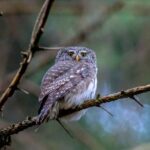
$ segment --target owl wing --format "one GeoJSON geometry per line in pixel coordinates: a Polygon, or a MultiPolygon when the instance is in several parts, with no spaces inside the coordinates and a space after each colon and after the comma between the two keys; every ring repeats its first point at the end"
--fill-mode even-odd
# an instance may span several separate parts
{"type": "Polygon", "coordinates": [[[45,88],[45,97],[44,97],[42,105],[41,105],[38,119],[38,123],[41,123],[48,118],[52,116],[54,116],[51,111],[53,107],[58,100],[63,98],[63,97],[77,86],[81,81],[85,79],[87,80],[89,79],[90,81],[90,76],[91,78],[93,74],[91,70],[91,66],[85,63],[86,64],[79,64],[81,63],[77,64],[65,73],[60,76],[54,80],[50,85],[45,88]]]}
{"type": "Polygon", "coordinates": [[[48,93],[49,92],[48,89],[53,81],[57,80],[55,79],[61,76],[65,73],[71,68],[75,65],[72,63],[69,62],[71,61],[66,61],[64,62],[59,62],[57,63],[49,69],[48,70],[45,74],[42,80],[41,87],[41,91],[39,97],[39,101],[41,102],[48,93]]]}

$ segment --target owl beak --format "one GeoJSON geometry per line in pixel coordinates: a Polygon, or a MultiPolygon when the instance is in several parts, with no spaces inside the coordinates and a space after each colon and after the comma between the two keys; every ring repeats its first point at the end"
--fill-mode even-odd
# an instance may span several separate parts
{"type": "Polygon", "coordinates": [[[80,56],[78,55],[76,55],[75,59],[77,62],[80,61],[80,56]]]}

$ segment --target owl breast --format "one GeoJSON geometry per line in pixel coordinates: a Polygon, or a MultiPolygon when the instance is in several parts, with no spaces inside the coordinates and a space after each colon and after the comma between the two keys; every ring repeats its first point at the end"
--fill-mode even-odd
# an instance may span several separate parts
{"type": "MultiPolygon", "coordinates": [[[[81,104],[85,101],[91,99],[93,99],[95,96],[97,85],[97,79],[96,77],[88,83],[88,86],[84,81],[80,81],[82,82],[74,89],[68,94],[65,96],[64,100],[59,102],[60,109],[66,109],[73,108],[81,104]]],[[[78,120],[84,115],[87,110],[88,109],[84,109],[84,110],[77,112],[67,116],[61,118],[61,120],[66,121],[74,121],[78,120]]]]}

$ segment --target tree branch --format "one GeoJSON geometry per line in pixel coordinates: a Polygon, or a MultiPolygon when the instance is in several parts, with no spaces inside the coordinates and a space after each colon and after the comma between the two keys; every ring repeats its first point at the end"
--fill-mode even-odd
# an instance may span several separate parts
{"type": "MultiPolygon", "coordinates": [[[[112,94],[103,97],[99,97],[95,99],[88,100],[79,106],[73,109],[64,110],[60,110],[59,114],[59,118],[73,113],[84,109],[92,107],[101,105],[101,104],[114,101],[125,98],[130,98],[130,97],[135,95],[144,93],[150,91],[150,84],[147,85],[141,86],[140,86],[125,90],[112,94]]],[[[27,118],[27,119],[23,121],[9,126],[10,127],[0,129],[0,135],[3,136],[8,136],[19,133],[20,132],[26,129],[35,125],[36,125],[36,117],[32,117],[34,118],[27,118]]]]}
{"type": "Polygon", "coordinates": [[[2,110],[3,106],[10,96],[12,96],[17,88],[18,85],[28,66],[31,61],[32,58],[34,53],[36,52],[36,48],[38,47],[38,44],[43,32],[46,21],[48,17],[49,12],[53,2],[55,1],[53,0],[46,0],[43,5],[39,14],[39,15],[36,20],[32,34],[28,49],[26,52],[22,52],[23,58],[23,59],[20,64],[20,66],[18,70],[8,87],[4,92],[0,98],[0,110],[2,110]]]}

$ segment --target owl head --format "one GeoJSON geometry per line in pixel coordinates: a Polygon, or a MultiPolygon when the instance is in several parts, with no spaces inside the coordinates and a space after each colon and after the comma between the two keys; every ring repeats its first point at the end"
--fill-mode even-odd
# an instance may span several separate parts
{"type": "Polygon", "coordinates": [[[96,56],[94,51],[88,48],[84,47],[66,47],[61,49],[60,49],[57,54],[56,58],[56,62],[61,61],[68,61],[83,62],[87,62],[91,63],[96,64],[96,56]]]}

